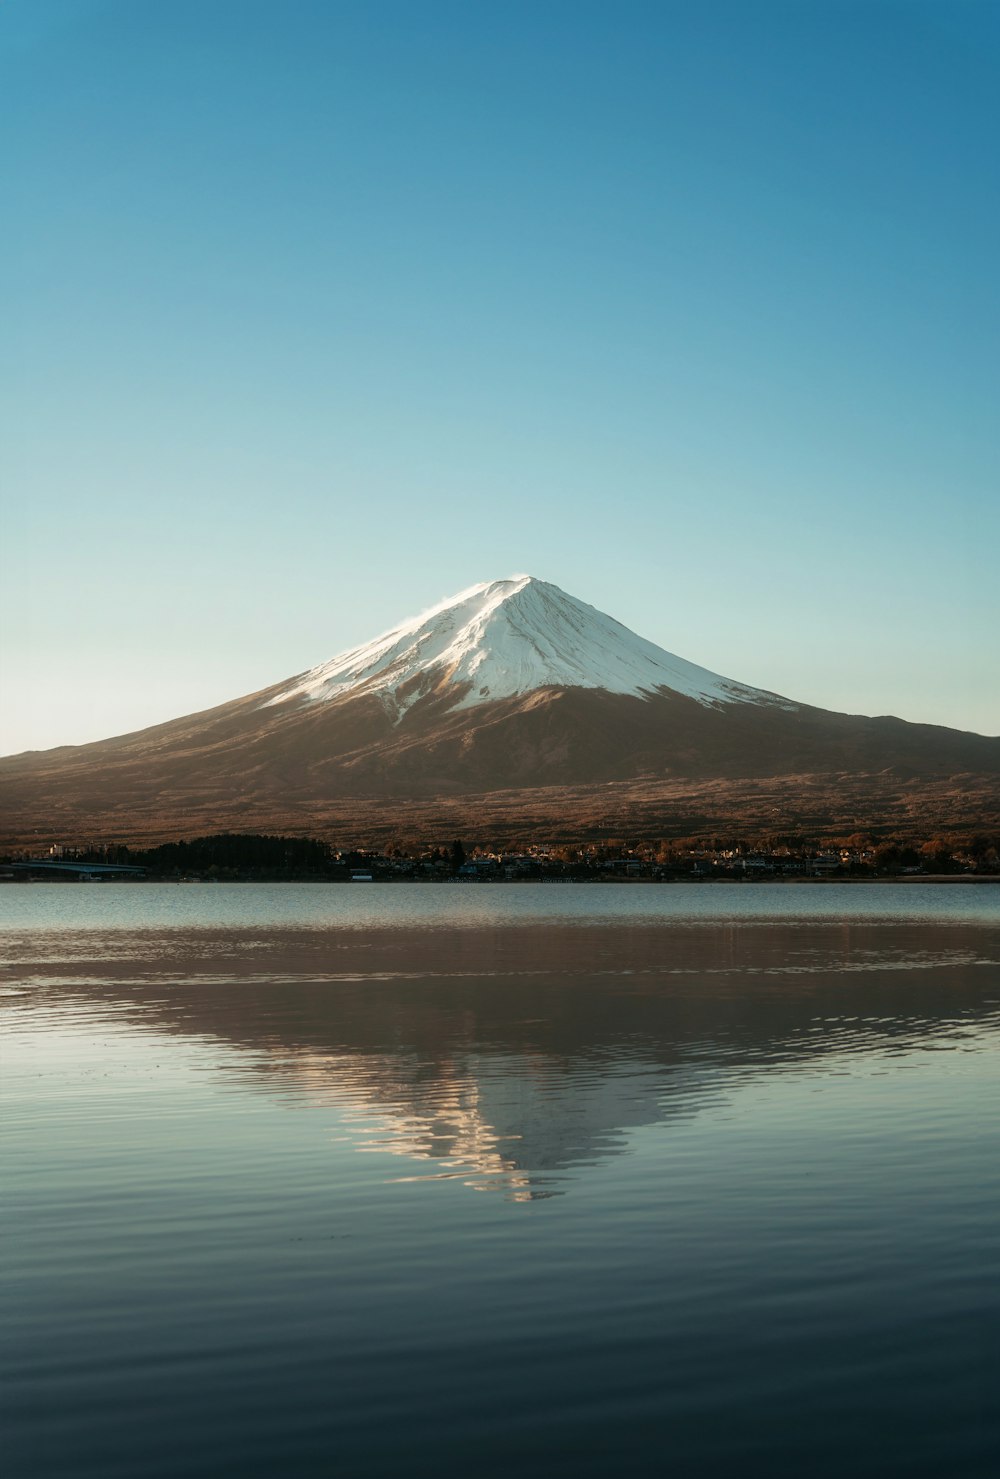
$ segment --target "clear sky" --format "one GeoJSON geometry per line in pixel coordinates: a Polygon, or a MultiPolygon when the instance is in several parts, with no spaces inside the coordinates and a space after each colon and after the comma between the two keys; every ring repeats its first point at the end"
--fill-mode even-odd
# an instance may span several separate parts
{"type": "Polygon", "coordinates": [[[0,101],[4,228],[0,233],[3,751],[99,738],[222,702],[297,672],[474,582],[525,571],[553,581],[672,651],[724,674],[819,705],[1000,732],[1000,417],[999,5],[987,3],[556,0],[356,0],[5,0],[0,9],[0,101]]]}

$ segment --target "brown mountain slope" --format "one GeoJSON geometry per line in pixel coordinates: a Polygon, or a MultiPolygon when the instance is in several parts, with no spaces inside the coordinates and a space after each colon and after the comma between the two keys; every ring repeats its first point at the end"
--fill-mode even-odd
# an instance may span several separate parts
{"type": "Polygon", "coordinates": [[[614,826],[614,813],[637,809],[652,832],[687,831],[696,817],[709,826],[767,814],[771,826],[794,825],[807,812],[818,825],[886,825],[924,809],[921,826],[991,826],[1000,815],[1000,739],[889,718],[868,718],[764,703],[708,705],[668,691],[646,698],[581,688],[546,688],[455,712],[456,688],[423,697],[396,724],[377,695],[355,692],[322,704],[298,700],[264,708],[276,687],[205,712],[99,743],[0,759],[0,843],[111,837],[129,840],[230,828],[336,832],[347,839],[393,835],[427,826],[486,823],[508,836],[519,831],[530,814],[549,835],[569,836],[614,826]]]}

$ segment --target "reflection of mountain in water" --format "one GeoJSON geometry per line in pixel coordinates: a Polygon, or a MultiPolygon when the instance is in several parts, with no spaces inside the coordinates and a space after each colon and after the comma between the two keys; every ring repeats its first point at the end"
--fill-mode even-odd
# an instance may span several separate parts
{"type": "Polygon", "coordinates": [[[881,1064],[920,1045],[942,1047],[998,1024],[1000,934],[975,924],[799,924],[681,926],[514,926],[493,932],[267,932],[253,939],[208,933],[138,933],[114,961],[95,959],[84,940],[35,976],[44,1003],[79,1001],[147,1028],[196,1036],[240,1050],[219,1066],[273,1092],[342,1107],[358,1146],[435,1163],[434,1174],[501,1188],[519,1200],[552,1193],[565,1176],[627,1148],[627,1132],[677,1114],[694,1114],[751,1075],[822,1065],[825,1059],[878,1052],[881,1064]]]}
{"type": "MultiPolygon", "coordinates": [[[[558,1064],[538,1054],[520,1055],[457,1049],[429,1074],[426,1061],[406,1051],[388,1057],[302,1051],[280,1064],[279,1074],[314,1101],[344,1105],[352,1112],[359,1148],[435,1160],[439,1176],[461,1176],[482,1189],[497,1187],[524,1201],[551,1191],[549,1184],[559,1172],[626,1149],[626,1129],[660,1119],[660,1095],[666,1088],[651,1064],[574,1060],[558,1064]]],[[[681,1088],[682,1072],[677,1069],[667,1090],[676,1098],[681,1088]]]]}

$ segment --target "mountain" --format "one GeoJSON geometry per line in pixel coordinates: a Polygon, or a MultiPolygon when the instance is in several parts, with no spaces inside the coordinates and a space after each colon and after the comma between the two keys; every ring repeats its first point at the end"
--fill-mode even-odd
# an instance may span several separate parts
{"type": "Polygon", "coordinates": [[[349,651],[281,686],[269,706],[303,698],[325,703],[355,692],[376,693],[397,721],[421,699],[435,693],[452,698],[451,708],[461,710],[546,689],[599,689],[615,694],[650,696],[662,688],[709,705],[724,702],[776,703],[794,707],[776,696],[728,680],[670,654],[553,585],[527,575],[476,585],[377,638],[365,647],[349,651]]]}
{"type": "Polygon", "coordinates": [[[0,839],[25,842],[105,837],[137,840],[225,829],[334,831],[347,840],[375,840],[438,828],[507,837],[535,831],[562,836],[645,831],[659,836],[713,825],[779,829],[890,825],[981,826],[995,822],[1000,784],[1000,740],[896,719],[834,714],[728,679],[671,654],[548,582],[524,576],[474,586],[370,642],[272,687],[204,712],[98,743],[0,759],[0,839]]]}

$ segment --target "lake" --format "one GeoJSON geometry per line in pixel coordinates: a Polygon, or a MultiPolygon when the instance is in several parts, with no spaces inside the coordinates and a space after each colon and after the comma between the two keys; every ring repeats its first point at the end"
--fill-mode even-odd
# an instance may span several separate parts
{"type": "Polygon", "coordinates": [[[1000,890],[993,885],[8,885],[0,888],[3,1030],[3,1451],[9,1479],[191,1479],[195,1476],[601,1476],[990,1476],[1000,1470],[1000,890]]]}

